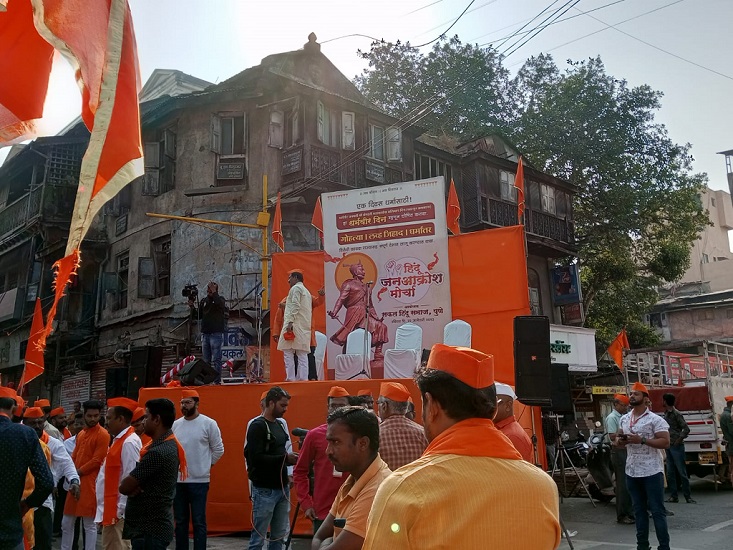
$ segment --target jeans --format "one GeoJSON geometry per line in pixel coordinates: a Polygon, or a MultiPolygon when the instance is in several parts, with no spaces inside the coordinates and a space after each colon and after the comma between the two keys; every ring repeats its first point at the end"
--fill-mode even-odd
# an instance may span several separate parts
{"type": "Polygon", "coordinates": [[[203,359],[214,367],[219,374],[214,383],[220,383],[222,364],[222,348],[224,337],[224,333],[219,332],[217,333],[202,333],[201,335],[203,359]]]}
{"type": "Polygon", "coordinates": [[[650,550],[649,539],[649,521],[648,510],[652,515],[656,534],[659,545],[659,550],[670,550],[670,539],[668,531],[666,512],[663,504],[664,492],[664,474],[660,473],[651,476],[635,478],[630,476],[626,476],[627,486],[633,502],[637,535],[637,550],[650,550]]]}
{"type": "Polygon", "coordinates": [[[193,524],[193,532],[194,550],[202,550],[206,548],[207,537],[206,506],[209,483],[177,483],[175,496],[173,505],[174,511],[176,550],[188,550],[189,546],[188,538],[189,530],[189,519],[193,524]]]}
{"type": "Polygon", "coordinates": [[[147,535],[144,537],[135,538],[131,540],[131,544],[132,550],[166,550],[169,543],[164,540],[153,537],[149,535],[147,535]]]}
{"type": "Polygon", "coordinates": [[[290,492],[288,487],[275,489],[252,487],[252,501],[253,529],[250,537],[249,550],[260,550],[263,546],[269,525],[270,526],[271,536],[268,546],[268,550],[282,550],[289,530],[290,492]]]}
{"type": "Polygon", "coordinates": [[[617,520],[621,520],[624,517],[634,518],[634,513],[630,495],[627,488],[625,469],[627,454],[626,449],[619,449],[613,448],[611,452],[611,458],[615,479],[616,510],[617,516],[617,520]]]}
{"type": "Polygon", "coordinates": [[[685,463],[685,449],[684,444],[670,446],[666,451],[667,480],[671,497],[678,498],[678,491],[676,473],[678,473],[681,479],[683,496],[688,500],[691,496],[690,485],[685,463]]]}
{"type": "Polygon", "coordinates": [[[35,545],[34,550],[51,550],[52,546],[52,538],[53,514],[52,510],[43,505],[34,511],[34,517],[35,545]]]}

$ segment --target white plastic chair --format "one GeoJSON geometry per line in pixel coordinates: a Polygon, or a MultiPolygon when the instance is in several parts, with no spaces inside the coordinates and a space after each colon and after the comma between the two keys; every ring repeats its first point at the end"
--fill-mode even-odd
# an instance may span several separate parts
{"type": "MultiPolygon", "coordinates": [[[[364,367],[364,343],[365,333],[364,329],[359,328],[352,331],[347,337],[346,350],[346,354],[341,354],[336,356],[335,374],[335,380],[359,379],[360,378],[371,377],[371,372],[370,361],[366,361],[366,375],[361,374],[364,367]]],[[[371,334],[367,333],[367,346],[368,354],[367,356],[370,360],[372,355],[371,348],[371,334]]]]}
{"type": "Polygon", "coordinates": [[[454,320],[446,325],[444,328],[444,336],[443,343],[446,345],[466,347],[471,347],[472,329],[470,324],[462,320],[454,320]]]}
{"type": "MultiPolygon", "coordinates": [[[[358,328],[348,334],[346,345],[346,355],[354,354],[359,355],[364,355],[364,329],[358,328]]],[[[371,355],[371,334],[367,334],[367,346],[366,348],[369,355],[371,355]]]]}
{"type": "Polygon", "coordinates": [[[419,366],[422,352],[422,330],[420,326],[412,323],[406,323],[397,328],[395,338],[395,348],[386,350],[384,354],[384,378],[411,378],[419,366]]]}
{"type": "Polygon", "coordinates": [[[314,354],[316,363],[317,375],[318,380],[324,380],[324,366],[326,353],[327,343],[328,340],[326,335],[318,331],[315,332],[316,344],[316,348],[314,354]]]}

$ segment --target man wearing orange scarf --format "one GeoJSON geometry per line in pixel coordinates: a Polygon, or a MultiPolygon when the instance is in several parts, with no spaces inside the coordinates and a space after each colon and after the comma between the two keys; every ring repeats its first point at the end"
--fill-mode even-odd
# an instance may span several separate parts
{"type": "Polygon", "coordinates": [[[559,505],[556,484],[547,474],[524,460],[508,439],[494,426],[492,419],[497,403],[493,374],[493,357],[472,349],[435,344],[426,367],[417,374],[416,381],[422,396],[423,423],[429,444],[422,457],[389,476],[378,489],[370,515],[363,550],[462,548],[511,548],[515,550],[550,550],[558,547],[560,540],[559,505]]]}
{"type": "Polygon", "coordinates": [[[99,471],[106,456],[109,445],[109,433],[103,428],[99,424],[103,404],[95,399],[83,403],[85,429],[76,436],[76,445],[72,457],[81,481],[81,493],[79,499],[67,499],[65,504],[62,522],[62,533],[61,550],[71,550],[74,534],[74,524],[77,517],[81,517],[85,534],[85,550],[96,550],[97,528],[94,522],[96,511],[96,482],[99,471]]]}
{"type": "Polygon", "coordinates": [[[120,397],[107,400],[106,430],[114,438],[97,478],[96,487],[97,504],[95,522],[102,525],[102,545],[105,550],[129,550],[131,546],[129,541],[122,539],[127,496],[119,494],[119,484],[131,472],[138,462],[142,445],[141,441],[130,424],[138,402],[128,398],[120,397]]]}

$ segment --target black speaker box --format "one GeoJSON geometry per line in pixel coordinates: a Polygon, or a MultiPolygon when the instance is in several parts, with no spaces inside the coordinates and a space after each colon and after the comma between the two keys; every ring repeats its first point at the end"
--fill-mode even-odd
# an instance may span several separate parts
{"type": "Polygon", "coordinates": [[[198,358],[183,367],[179,373],[179,377],[180,381],[183,386],[193,386],[206,385],[215,381],[219,374],[209,363],[200,358],[198,358]]]}
{"type": "Polygon", "coordinates": [[[565,414],[574,413],[573,404],[570,386],[569,369],[569,365],[553,363],[551,366],[551,407],[545,408],[557,414],[565,414]]]}
{"type": "Polygon", "coordinates": [[[552,405],[551,398],[551,370],[550,337],[549,318],[541,316],[519,316],[514,318],[514,353],[516,393],[519,401],[524,405],[548,407],[552,405]]]}
{"type": "Polygon", "coordinates": [[[129,373],[127,387],[127,397],[137,400],[139,395],[140,388],[145,387],[159,387],[162,367],[163,348],[150,346],[131,348],[129,362],[129,373]]]}
{"type": "Polygon", "coordinates": [[[106,380],[105,380],[106,398],[125,397],[127,396],[128,379],[128,367],[121,367],[119,368],[110,368],[105,371],[106,380]]]}

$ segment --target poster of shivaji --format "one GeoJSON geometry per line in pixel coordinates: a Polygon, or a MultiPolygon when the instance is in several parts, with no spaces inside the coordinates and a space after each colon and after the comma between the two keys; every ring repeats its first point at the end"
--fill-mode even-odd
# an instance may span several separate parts
{"type": "Polygon", "coordinates": [[[417,362],[422,349],[429,349],[435,343],[442,342],[444,326],[451,321],[451,310],[444,179],[438,178],[322,194],[325,262],[326,319],[328,364],[337,371],[345,362],[339,355],[364,355],[363,351],[368,347],[372,377],[381,373],[387,356],[387,370],[394,363],[409,376],[410,359],[405,359],[402,349],[415,348],[417,362]],[[367,326],[368,336],[361,329],[367,326]]]}

